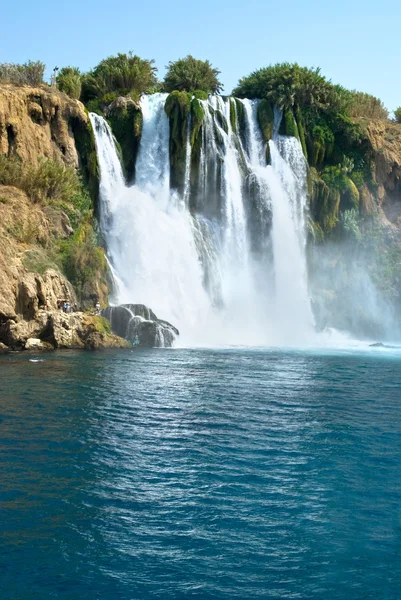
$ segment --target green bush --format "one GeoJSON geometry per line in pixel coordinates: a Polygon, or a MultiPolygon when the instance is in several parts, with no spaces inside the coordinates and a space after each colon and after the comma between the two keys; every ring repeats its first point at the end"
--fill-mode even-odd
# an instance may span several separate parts
{"type": "Polygon", "coordinates": [[[60,261],[65,274],[81,297],[85,289],[93,283],[101,279],[107,268],[107,264],[103,250],[98,245],[97,236],[92,226],[89,222],[85,222],[76,232],[72,237],[60,243],[60,261]]]}
{"type": "Polygon", "coordinates": [[[387,120],[389,115],[388,111],[384,106],[381,100],[369,94],[355,91],[347,92],[349,96],[347,111],[348,116],[355,118],[362,117],[373,119],[387,120]]]}
{"type": "Polygon", "coordinates": [[[0,155],[0,184],[14,186],[23,190],[32,201],[44,203],[55,199],[61,202],[74,202],[73,198],[78,198],[82,192],[82,184],[77,173],[74,169],[63,164],[49,159],[42,159],[35,163],[25,164],[17,157],[8,157],[4,155],[0,155]]]}
{"type": "Polygon", "coordinates": [[[186,57],[173,62],[169,62],[163,84],[164,91],[169,93],[176,90],[190,92],[192,93],[197,92],[199,98],[199,92],[203,92],[209,94],[219,93],[223,87],[218,78],[220,71],[212,66],[208,60],[204,61],[196,59],[193,56],[189,55],[186,57]]]}
{"type": "Polygon", "coordinates": [[[37,86],[43,84],[43,79],[45,67],[45,64],[40,61],[29,61],[23,64],[5,63],[0,63],[0,81],[17,85],[26,85],[37,86]]]}
{"type": "Polygon", "coordinates": [[[69,96],[74,99],[79,99],[81,95],[82,84],[81,79],[81,74],[78,68],[74,67],[63,67],[60,71],[57,77],[57,88],[64,92],[69,96]]]}
{"type": "Polygon", "coordinates": [[[63,164],[49,159],[42,159],[36,164],[27,165],[24,170],[22,187],[32,201],[37,202],[44,202],[55,199],[62,201],[68,201],[81,191],[81,184],[77,174],[74,169],[63,164]]]}
{"type": "Polygon", "coordinates": [[[282,63],[260,69],[241,79],[238,85],[233,91],[233,95],[240,97],[255,98],[265,98],[282,109],[291,108],[298,105],[302,107],[309,106],[315,109],[330,112],[336,112],[343,104],[343,88],[334,85],[321,74],[319,68],[313,69],[301,67],[296,63],[282,63]]]}
{"type": "Polygon", "coordinates": [[[138,100],[142,94],[149,92],[157,86],[156,69],[154,65],[154,60],[150,60],[142,59],[131,52],[127,54],[119,54],[103,60],[91,71],[82,77],[82,99],[86,102],[95,99],[101,99],[110,93],[115,94],[114,100],[118,95],[123,96],[129,95],[135,99],[138,100]]]}
{"type": "Polygon", "coordinates": [[[401,106],[394,111],[394,113],[395,119],[397,123],[401,123],[401,106]]]}

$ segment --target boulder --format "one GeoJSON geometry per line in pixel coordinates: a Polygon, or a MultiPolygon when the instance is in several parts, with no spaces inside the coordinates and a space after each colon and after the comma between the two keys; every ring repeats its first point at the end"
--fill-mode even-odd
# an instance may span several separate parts
{"type": "Polygon", "coordinates": [[[9,350],[9,348],[4,344],[0,342],[0,354],[3,354],[8,352],[9,350]]]}
{"type": "Polygon", "coordinates": [[[166,321],[157,318],[154,312],[143,304],[126,304],[121,306],[109,307],[102,310],[101,314],[110,321],[112,332],[140,346],[151,347],[171,347],[180,332],[173,325],[166,321]]]}
{"type": "Polygon", "coordinates": [[[25,350],[44,351],[53,349],[52,345],[46,342],[44,342],[38,338],[28,338],[25,344],[25,350]]]}
{"type": "Polygon", "coordinates": [[[23,319],[16,320],[18,321],[8,320],[0,326],[0,337],[1,341],[11,348],[17,350],[24,349],[27,341],[30,338],[39,338],[42,328],[41,324],[34,320],[27,321],[23,319]]]}

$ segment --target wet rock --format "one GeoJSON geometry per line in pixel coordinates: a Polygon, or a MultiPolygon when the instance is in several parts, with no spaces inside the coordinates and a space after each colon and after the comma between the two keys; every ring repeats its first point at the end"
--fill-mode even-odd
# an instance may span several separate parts
{"type": "Polygon", "coordinates": [[[143,304],[126,304],[114,307],[108,307],[102,311],[102,315],[110,321],[112,332],[140,346],[151,347],[171,347],[179,333],[178,329],[168,322],[157,318],[154,312],[143,304]]]}

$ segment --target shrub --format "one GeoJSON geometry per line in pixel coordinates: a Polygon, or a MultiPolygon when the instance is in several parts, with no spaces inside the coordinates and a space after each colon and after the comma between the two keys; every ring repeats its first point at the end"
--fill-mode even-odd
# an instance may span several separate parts
{"type": "Polygon", "coordinates": [[[401,106],[394,111],[395,120],[397,123],[401,123],[401,106]]]}
{"type": "Polygon", "coordinates": [[[23,176],[23,168],[22,161],[17,157],[9,157],[3,154],[0,154],[0,184],[7,186],[21,187],[23,176]]]}
{"type": "Polygon", "coordinates": [[[347,102],[347,114],[352,118],[365,117],[371,119],[376,119],[387,120],[389,115],[388,111],[384,106],[381,100],[369,94],[355,91],[348,92],[349,98],[347,102]]]}
{"type": "Polygon", "coordinates": [[[233,91],[233,95],[240,97],[257,98],[265,98],[282,109],[287,109],[296,106],[309,106],[318,110],[329,111],[337,111],[342,104],[343,90],[340,86],[335,86],[322,75],[319,68],[313,69],[301,67],[296,63],[283,63],[260,69],[241,79],[238,85],[233,91]]]}
{"type": "Polygon", "coordinates": [[[199,92],[203,92],[209,94],[219,93],[222,89],[222,84],[218,78],[220,71],[212,66],[208,60],[204,61],[196,59],[189,54],[187,57],[169,63],[167,67],[168,70],[164,79],[163,86],[164,91],[169,93],[175,91],[197,92],[199,98],[199,92]]]}
{"type": "Polygon", "coordinates": [[[46,251],[40,248],[29,249],[24,255],[23,258],[23,263],[27,270],[31,272],[36,272],[42,274],[49,269],[53,269],[58,270],[58,266],[56,262],[52,260],[52,259],[46,251]]]}
{"type": "Polygon", "coordinates": [[[104,98],[105,94],[115,93],[116,95],[131,95],[134,99],[138,99],[142,94],[150,92],[157,84],[156,72],[157,70],[154,64],[154,60],[150,60],[142,59],[131,52],[127,54],[119,54],[103,60],[91,71],[82,78],[82,97],[85,102],[98,98],[104,98]]]}
{"type": "Polygon", "coordinates": [[[45,66],[41,61],[29,61],[23,64],[5,63],[0,63],[0,81],[17,85],[28,85],[37,86],[42,84],[45,66]]]}
{"type": "Polygon", "coordinates": [[[45,202],[56,199],[61,202],[81,202],[77,199],[82,196],[82,184],[77,173],[74,169],[63,164],[49,159],[42,159],[37,163],[25,164],[17,157],[8,157],[4,155],[0,155],[0,184],[14,186],[23,190],[33,202],[45,202]]]}
{"type": "Polygon", "coordinates": [[[57,77],[57,87],[68,95],[74,99],[79,99],[81,95],[82,84],[81,79],[81,75],[79,69],[75,67],[63,67],[60,71],[57,77]]]}
{"type": "Polygon", "coordinates": [[[79,192],[81,188],[81,184],[75,170],[55,161],[48,159],[42,159],[36,164],[29,164],[24,168],[22,187],[32,201],[37,202],[45,202],[49,200],[56,199],[60,201],[69,201],[73,196],[79,192]]]}
{"type": "Polygon", "coordinates": [[[86,222],[77,231],[72,237],[62,242],[60,246],[60,258],[63,269],[67,277],[75,287],[79,295],[82,295],[84,288],[93,282],[101,278],[107,267],[105,256],[103,250],[98,247],[98,242],[96,233],[90,223],[86,222]]]}

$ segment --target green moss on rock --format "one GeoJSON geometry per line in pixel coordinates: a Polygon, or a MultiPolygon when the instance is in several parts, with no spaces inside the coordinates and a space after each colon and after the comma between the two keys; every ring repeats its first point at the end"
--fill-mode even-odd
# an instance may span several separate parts
{"type": "Polygon", "coordinates": [[[97,207],[99,192],[100,178],[100,174],[97,157],[94,133],[89,118],[86,123],[76,118],[72,118],[69,123],[74,136],[75,143],[79,157],[80,166],[84,182],[87,187],[94,206],[97,212],[97,207]]]}
{"type": "Polygon", "coordinates": [[[297,123],[298,127],[299,138],[305,158],[308,160],[308,155],[306,142],[305,131],[304,119],[303,118],[302,113],[299,107],[297,107],[295,113],[297,123]]]}
{"type": "Polygon", "coordinates": [[[359,209],[360,194],[355,184],[351,179],[344,175],[343,178],[343,186],[341,192],[341,197],[340,210],[342,211],[354,209],[359,209]]]}
{"type": "Polygon", "coordinates": [[[193,92],[193,96],[197,99],[202,100],[207,100],[209,95],[208,93],[202,90],[196,90],[193,92]]]}
{"type": "Polygon", "coordinates": [[[219,109],[215,109],[215,115],[217,122],[221,128],[227,135],[228,133],[228,124],[226,118],[223,114],[219,109]]]}
{"type": "Polygon", "coordinates": [[[96,331],[100,333],[107,334],[111,334],[111,325],[107,318],[101,316],[93,315],[91,318],[93,324],[96,331]]]}
{"type": "Polygon", "coordinates": [[[283,114],[279,130],[279,134],[281,135],[295,137],[299,139],[299,133],[297,123],[295,119],[294,115],[291,109],[284,109],[283,114]]]}
{"type": "Polygon", "coordinates": [[[191,107],[192,95],[187,92],[173,91],[167,98],[165,105],[165,110],[170,122],[170,138],[169,142],[170,164],[170,181],[173,188],[182,190],[185,182],[186,148],[188,125],[188,120],[191,113],[191,107]]]}
{"type": "Polygon", "coordinates": [[[142,131],[142,114],[139,106],[131,98],[117,98],[109,107],[107,111],[107,117],[115,137],[121,150],[122,162],[126,176],[129,181],[133,179],[135,175],[135,167],[142,131]]]}
{"type": "Polygon", "coordinates": [[[257,113],[258,122],[261,130],[264,141],[267,142],[271,139],[273,134],[274,116],[274,112],[272,106],[265,98],[259,102],[257,113]]]}
{"type": "Polygon", "coordinates": [[[338,221],[341,196],[340,191],[337,187],[328,185],[324,180],[320,178],[316,170],[312,167],[310,171],[312,185],[311,208],[311,215],[314,222],[319,224],[320,227],[325,234],[332,232],[338,221]]]}
{"type": "Polygon", "coordinates": [[[240,99],[236,98],[234,98],[235,103],[236,107],[237,124],[238,132],[244,142],[244,139],[246,127],[245,115],[244,106],[240,99]]]}

